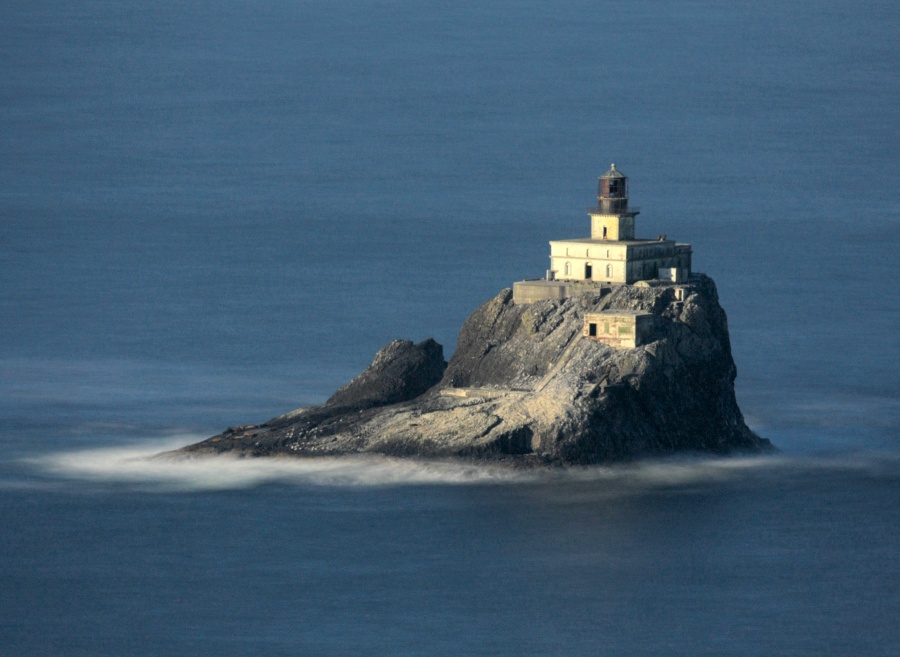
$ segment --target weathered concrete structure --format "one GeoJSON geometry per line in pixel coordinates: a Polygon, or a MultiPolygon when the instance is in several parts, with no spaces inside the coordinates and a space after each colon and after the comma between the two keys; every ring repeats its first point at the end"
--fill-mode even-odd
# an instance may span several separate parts
{"type": "Polygon", "coordinates": [[[545,281],[524,281],[514,284],[514,296],[516,303],[532,303],[538,300],[563,298],[572,292],[563,282],[579,282],[589,284],[630,284],[643,280],[661,279],[672,282],[684,282],[690,277],[692,250],[690,244],[678,243],[663,236],[653,239],[639,239],[635,237],[635,219],[641,210],[628,206],[627,179],[614,165],[599,178],[597,206],[588,210],[591,220],[591,237],[550,241],[550,268],[545,281]]]}
{"type": "Polygon", "coordinates": [[[571,296],[571,289],[572,285],[566,282],[551,280],[532,280],[528,281],[521,281],[513,283],[513,292],[515,303],[520,304],[529,304],[546,300],[561,300],[571,296]]]}
{"type": "Polygon", "coordinates": [[[639,311],[617,310],[609,310],[596,313],[587,313],[584,317],[584,323],[583,336],[590,339],[621,349],[632,349],[647,343],[651,340],[655,316],[651,313],[639,311]]]}

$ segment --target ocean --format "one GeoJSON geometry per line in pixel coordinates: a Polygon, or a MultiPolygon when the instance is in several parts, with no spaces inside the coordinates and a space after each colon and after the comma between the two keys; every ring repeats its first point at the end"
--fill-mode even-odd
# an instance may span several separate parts
{"type": "Polygon", "coordinates": [[[900,6],[893,2],[593,2],[543,3],[332,0],[175,2],[7,0],[0,13],[0,655],[842,655],[900,654],[900,306],[895,271],[900,239],[897,175],[900,158],[900,6]],[[367,365],[378,348],[395,338],[437,339],[451,356],[461,322],[481,303],[514,281],[544,275],[550,239],[585,236],[598,178],[613,161],[628,177],[640,236],[664,235],[694,244],[694,268],[715,278],[729,321],[738,399],[749,425],[782,450],[769,458],[687,458],[549,472],[516,472],[472,465],[383,459],[159,461],[154,454],[325,399],[367,365]]]}

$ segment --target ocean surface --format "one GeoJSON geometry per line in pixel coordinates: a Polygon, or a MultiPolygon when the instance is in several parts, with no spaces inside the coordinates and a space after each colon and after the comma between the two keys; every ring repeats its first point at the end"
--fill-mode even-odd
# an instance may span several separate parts
{"type": "Polygon", "coordinates": [[[178,2],[6,0],[0,4],[0,656],[193,655],[702,655],[900,655],[900,221],[900,3],[870,2],[476,2],[297,0],[178,2]],[[598,177],[613,162],[628,175],[641,236],[662,234],[694,244],[695,269],[713,276],[729,318],[739,402],[751,427],[782,449],[774,457],[669,460],[549,473],[521,473],[457,464],[371,459],[241,461],[224,458],[172,463],[154,454],[324,399],[366,366],[378,348],[394,338],[437,339],[451,355],[459,327],[471,310],[516,280],[544,275],[550,239],[585,236],[598,177]]]}

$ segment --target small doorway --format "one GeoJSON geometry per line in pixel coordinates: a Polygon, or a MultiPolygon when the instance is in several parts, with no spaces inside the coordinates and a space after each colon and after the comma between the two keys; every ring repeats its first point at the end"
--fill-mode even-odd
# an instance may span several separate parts
{"type": "Polygon", "coordinates": [[[592,277],[592,265],[590,264],[586,264],[585,267],[585,279],[591,279],[592,277]]]}
{"type": "Polygon", "coordinates": [[[595,323],[590,323],[589,326],[589,336],[592,337],[596,337],[597,335],[597,324],[595,323]]]}

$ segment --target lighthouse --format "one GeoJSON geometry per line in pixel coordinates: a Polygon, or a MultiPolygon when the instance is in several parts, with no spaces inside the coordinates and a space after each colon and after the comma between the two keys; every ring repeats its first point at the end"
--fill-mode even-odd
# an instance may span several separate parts
{"type": "Polygon", "coordinates": [[[692,250],[691,244],[675,242],[663,236],[652,239],[636,238],[636,217],[641,211],[629,204],[628,177],[613,164],[599,177],[597,205],[587,209],[590,220],[590,236],[550,241],[550,267],[544,280],[521,281],[514,284],[514,300],[518,303],[529,303],[543,299],[559,299],[576,294],[591,286],[633,284],[643,281],[655,281],[659,284],[684,282],[690,277],[692,250]]]}

